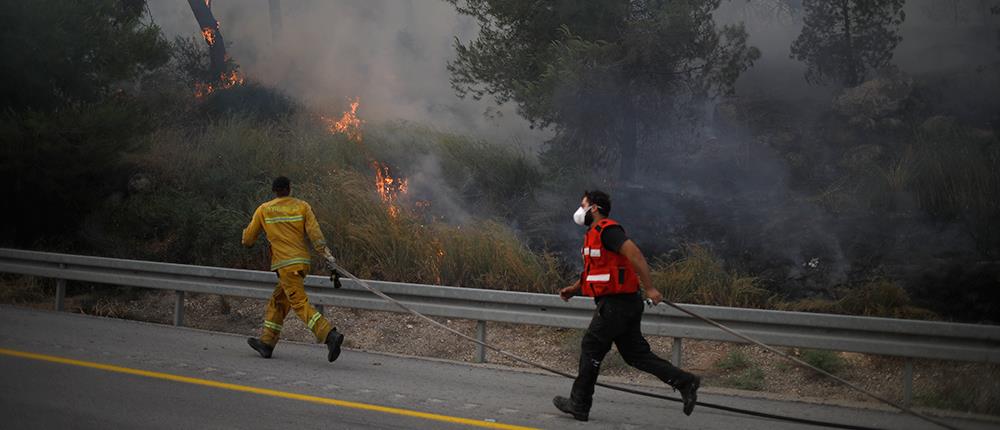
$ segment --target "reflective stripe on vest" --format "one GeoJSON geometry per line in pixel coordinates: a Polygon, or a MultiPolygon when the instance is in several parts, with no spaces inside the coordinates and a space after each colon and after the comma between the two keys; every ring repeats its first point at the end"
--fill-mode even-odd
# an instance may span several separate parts
{"type": "Polygon", "coordinates": [[[607,295],[634,293],[638,291],[639,282],[638,277],[629,260],[624,255],[604,248],[601,238],[603,229],[619,225],[615,221],[605,218],[595,223],[588,231],[585,237],[584,245],[581,250],[584,262],[584,272],[581,277],[581,291],[584,295],[595,297],[607,295]]]}
{"type": "Polygon", "coordinates": [[[275,217],[265,218],[265,224],[271,224],[289,222],[303,221],[305,219],[301,214],[296,216],[275,217]]]}
{"type": "Polygon", "coordinates": [[[608,274],[593,274],[586,277],[586,281],[591,282],[606,282],[610,281],[612,275],[608,274]]]}
{"type": "Polygon", "coordinates": [[[272,271],[285,267],[292,265],[297,264],[311,265],[311,258],[294,258],[285,260],[274,263],[270,266],[272,271]]]}

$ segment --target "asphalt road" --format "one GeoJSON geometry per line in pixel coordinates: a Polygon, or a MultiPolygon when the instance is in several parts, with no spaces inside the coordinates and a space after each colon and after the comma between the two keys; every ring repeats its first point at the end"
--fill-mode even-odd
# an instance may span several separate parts
{"type": "MultiPolygon", "coordinates": [[[[243,336],[135,322],[0,306],[0,415],[3,428],[229,428],[446,429],[501,425],[562,429],[627,429],[650,428],[689,429],[755,429],[766,430],[818,428],[742,416],[700,408],[690,417],[682,415],[678,404],[598,388],[590,423],[577,422],[553,409],[551,396],[568,392],[571,381],[558,377],[524,371],[346,350],[336,363],[326,363],[324,346],[282,342],[271,360],[263,360],[247,346],[243,336]]],[[[892,429],[937,428],[931,424],[898,413],[704,394],[700,400],[726,405],[822,420],[892,429]]],[[[998,428],[996,423],[949,419],[950,423],[964,429],[998,428]]]]}

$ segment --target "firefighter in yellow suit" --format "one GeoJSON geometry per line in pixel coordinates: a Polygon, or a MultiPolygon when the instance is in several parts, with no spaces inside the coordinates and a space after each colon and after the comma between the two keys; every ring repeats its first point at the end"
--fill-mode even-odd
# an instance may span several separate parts
{"type": "Polygon", "coordinates": [[[333,362],[339,356],[344,336],[336,331],[324,316],[310,304],[303,285],[311,263],[311,256],[305,240],[307,235],[314,250],[332,263],[332,256],[310,205],[305,201],[290,197],[291,187],[289,179],[282,176],[273,180],[272,188],[277,197],[259,206],[242,236],[242,245],[251,248],[263,230],[271,246],[271,270],[277,273],[279,281],[267,306],[261,338],[248,338],[248,344],[264,358],[270,358],[279,338],[286,315],[290,309],[303,321],[316,337],[317,342],[324,342],[328,348],[328,361],[333,362]]]}

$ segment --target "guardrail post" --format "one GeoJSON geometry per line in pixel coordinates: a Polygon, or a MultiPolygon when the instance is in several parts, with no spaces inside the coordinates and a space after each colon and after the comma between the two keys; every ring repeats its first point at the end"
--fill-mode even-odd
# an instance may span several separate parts
{"type": "Polygon", "coordinates": [[[677,367],[681,367],[682,349],[682,339],[678,337],[673,338],[672,355],[672,364],[677,367]]]}
{"type": "MultiPolygon", "coordinates": [[[[477,339],[481,342],[486,342],[486,322],[480,319],[477,323],[477,339]]],[[[477,344],[477,349],[476,362],[480,363],[484,363],[486,360],[486,351],[485,347],[481,344],[477,344]]]]}
{"type": "Polygon", "coordinates": [[[908,408],[911,407],[913,392],[913,360],[907,357],[904,360],[903,389],[903,405],[908,408]]]}
{"type": "Polygon", "coordinates": [[[55,311],[63,311],[66,291],[66,279],[58,279],[56,282],[56,290],[55,311]]]}
{"type": "Polygon", "coordinates": [[[173,326],[183,326],[184,310],[184,303],[185,295],[184,291],[179,291],[175,291],[176,298],[175,303],[173,326]]]}

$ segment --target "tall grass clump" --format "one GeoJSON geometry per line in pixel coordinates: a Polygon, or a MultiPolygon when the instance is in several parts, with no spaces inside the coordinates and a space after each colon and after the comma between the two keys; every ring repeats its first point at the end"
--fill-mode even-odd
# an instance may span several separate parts
{"type": "MultiPolygon", "coordinates": [[[[413,210],[406,201],[383,202],[377,194],[371,164],[372,160],[391,163],[395,160],[410,160],[393,174],[406,175],[406,167],[415,168],[412,149],[400,135],[373,150],[369,147],[380,143],[350,141],[341,134],[332,134],[318,117],[302,112],[261,121],[258,114],[220,113],[218,119],[158,129],[147,137],[143,149],[128,159],[134,173],[128,193],[109,200],[87,221],[86,235],[95,247],[110,255],[194,264],[256,268],[267,267],[267,252],[262,240],[254,250],[245,250],[240,243],[241,234],[257,205],[273,198],[269,182],[280,174],[291,178],[293,196],[309,201],[329,242],[344,265],[358,276],[383,280],[524,291],[552,291],[563,283],[556,257],[528,249],[510,227],[488,219],[471,217],[459,227],[413,210]],[[393,155],[379,158],[387,150],[393,155]]],[[[532,180],[531,167],[519,155],[462,137],[413,128],[418,142],[415,148],[439,158],[461,180],[455,184],[477,183],[470,188],[488,190],[513,177],[521,177],[521,186],[532,180]]],[[[469,199],[499,206],[516,191],[502,188],[469,199]]],[[[322,272],[323,264],[314,264],[314,270],[322,272]]],[[[402,136],[411,128],[397,130],[402,136]]]]}
{"type": "Polygon", "coordinates": [[[544,175],[536,160],[523,151],[508,145],[501,145],[452,133],[443,132],[405,122],[393,122],[373,125],[366,128],[366,145],[376,157],[401,168],[403,172],[419,172],[427,176],[436,176],[443,186],[447,186],[468,207],[478,209],[480,214],[507,217],[516,214],[525,202],[532,202],[535,192],[542,184],[544,175]]]}
{"type": "Polygon", "coordinates": [[[564,284],[556,257],[548,253],[537,254],[531,251],[508,227],[492,221],[481,221],[476,224],[463,227],[440,225],[433,231],[439,239],[440,274],[441,280],[449,285],[458,285],[482,288],[535,292],[554,292],[564,284]]]}
{"type": "Polygon", "coordinates": [[[914,137],[913,150],[915,158],[911,187],[921,208],[938,220],[962,222],[975,241],[980,253],[995,259],[1000,253],[1000,227],[995,221],[1000,218],[1000,158],[1000,140],[995,134],[962,127],[946,120],[928,121],[914,137]]]}
{"type": "Polygon", "coordinates": [[[562,284],[556,259],[549,254],[535,254],[523,244],[509,227],[490,221],[477,221],[460,227],[438,222],[426,222],[409,211],[390,212],[388,205],[375,196],[370,179],[356,172],[343,171],[333,173],[320,185],[310,185],[303,196],[311,202],[328,235],[328,240],[335,244],[341,259],[361,275],[384,280],[439,284],[519,291],[551,291],[562,284]]]}
{"type": "Polygon", "coordinates": [[[754,278],[730,274],[721,263],[707,248],[697,245],[687,245],[684,249],[685,256],[681,260],[670,263],[659,261],[654,263],[652,269],[653,284],[664,293],[664,298],[670,301],[736,307],[760,307],[766,305],[768,298],[767,291],[754,285],[754,278]]]}
{"type": "Polygon", "coordinates": [[[782,310],[881,317],[894,318],[923,319],[935,319],[936,315],[930,311],[913,305],[906,291],[896,283],[885,279],[878,279],[860,285],[841,289],[835,299],[810,298],[788,303],[784,303],[778,306],[782,310]]]}

